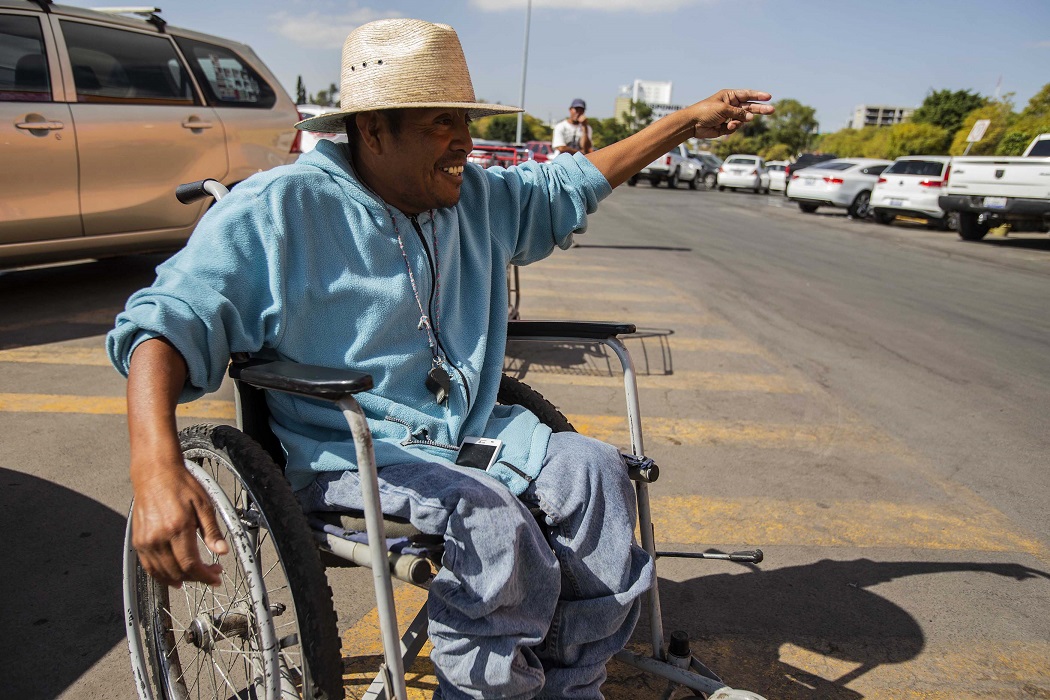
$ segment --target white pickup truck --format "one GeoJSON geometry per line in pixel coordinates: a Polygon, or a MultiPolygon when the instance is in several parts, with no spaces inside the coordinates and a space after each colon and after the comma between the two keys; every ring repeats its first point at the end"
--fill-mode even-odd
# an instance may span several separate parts
{"type": "Polygon", "coordinates": [[[944,212],[957,212],[959,220],[958,233],[963,240],[981,240],[992,226],[1009,223],[1018,230],[1035,230],[1050,231],[1050,133],[1037,136],[1020,157],[985,156],[981,157],[960,156],[952,158],[950,174],[946,180],[944,193],[937,199],[944,212]]]}
{"type": "Polygon", "coordinates": [[[684,145],[678,145],[654,161],[628,180],[628,186],[635,186],[640,179],[647,179],[654,188],[662,182],[666,182],[668,187],[673,189],[677,187],[680,182],[687,182],[690,189],[696,190],[703,183],[700,163],[689,156],[689,152],[684,145]]]}

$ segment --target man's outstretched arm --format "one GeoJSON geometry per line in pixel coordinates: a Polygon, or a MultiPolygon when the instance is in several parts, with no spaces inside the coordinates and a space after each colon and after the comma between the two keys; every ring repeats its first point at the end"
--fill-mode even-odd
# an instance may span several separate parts
{"type": "Polygon", "coordinates": [[[163,338],[146,340],[135,348],[130,363],[127,394],[131,457],[131,478],[135,499],[132,517],[133,543],[143,568],[162,584],[178,586],[187,579],[218,585],[221,581],[221,567],[217,564],[205,564],[200,555],[196,537],[199,529],[210,551],[224,555],[229,549],[222,537],[209,499],[201,486],[185,468],[177,435],[175,408],[187,376],[186,364],[181,354],[163,338]]]}
{"type": "Polygon", "coordinates": [[[632,136],[591,153],[586,156],[602,173],[614,189],[658,157],[689,138],[712,138],[731,133],[757,115],[774,113],[774,106],[762,103],[771,99],[771,94],[750,90],[723,90],[706,99],[660,119],[632,136]]]}

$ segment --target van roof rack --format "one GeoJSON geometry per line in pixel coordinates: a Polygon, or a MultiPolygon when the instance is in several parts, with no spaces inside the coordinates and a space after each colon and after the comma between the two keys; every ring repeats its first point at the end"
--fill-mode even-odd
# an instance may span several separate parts
{"type": "Polygon", "coordinates": [[[163,32],[167,22],[159,16],[162,8],[145,6],[120,6],[116,7],[95,7],[89,8],[95,11],[110,14],[123,14],[138,15],[156,27],[159,31],[163,32]]]}

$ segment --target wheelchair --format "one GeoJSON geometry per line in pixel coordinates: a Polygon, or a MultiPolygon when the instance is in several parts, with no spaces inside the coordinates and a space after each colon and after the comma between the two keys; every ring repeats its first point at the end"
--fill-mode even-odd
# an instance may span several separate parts
{"type": "MultiPolygon", "coordinates": [[[[408,700],[405,673],[427,641],[427,612],[424,604],[403,632],[399,631],[393,595],[393,579],[426,589],[442,559],[443,538],[421,533],[406,521],[382,515],[371,435],[354,394],[372,389],[371,376],[350,370],[319,367],[240,356],[233,357],[228,374],[235,382],[237,426],[201,424],[180,432],[185,465],[210,496],[230,551],[220,558],[208,552],[199,538],[202,554],[224,565],[220,587],[186,581],[179,590],[159,584],[142,570],[133,547],[130,514],[125,539],[123,586],[126,628],[135,686],[141,700],[182,700],[194,697],[281,700],[296,698],[326,700],[344,697],[344,665],[326,566],[357,566],[371,569],[384,659],[362,698],[369,700],[408,700]],[[304,513],[282,472],[284,455],[268,423],[265,391],[284,392],[330,402],[343,413],[353,437],[361,478],[364,512],[304,513]]],[[[624,459],[636,489],[641,544],[651,556],[724,559],[755,564],[763,559],[760,550],[727,554],[656,551],[647,486],[658,478],[660,468],[644,455],[634,364],[621,338],[637,332],[631,323],[509,320],[508,340],[603,344],[619,359],[623,370],[632,453],[624,459]]],[[[623,648],[614,658],[667,680],[664,699],[683,689],[712,700],[763,700],[758,694],[730,688],[691,653],[687,635],[676,631],[665,641],[657,581],[646,596],[652,651],[647,657],[623,648]]],[[[573,431],[571,423],[549,401],[525,383],[504,374],[497,402],[524,406],[555,431],[573,431]]],[[[224,196],[226,188],[212,180],[179,186],[179,201],[224,196]]]]}

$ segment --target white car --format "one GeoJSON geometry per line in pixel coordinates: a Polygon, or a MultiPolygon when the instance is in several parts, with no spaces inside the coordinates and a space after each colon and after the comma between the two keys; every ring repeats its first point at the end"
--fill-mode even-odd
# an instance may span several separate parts
{"type": "Polygon", "coordinates": [[[899,158],[883,172],[872,193],[871,204],[875,220],[889,226],[898,215],[926,219],[929,226],[945,230],[954,228],[954,218],[947,215],[939,206],[938,200],[948,179],[951,167],[951,156],[907,156],[899,158]]]}
{"type": "Polygon", "coordinates": [[[882,173],[892,162],[887,160],[856,158],[843,158],[821,162],[798,171],[793,171],[787,185],[786,195],[790,200],[797,201],[802,212],[813,213],[821,206],[845,207],[851,218],[865,218],[871,213],[870,202],[871,193],[882,173]]]}
{"type": "MultiPolygon", "coordinates": [[[[313,150],[320,139],[326,139],[335,142],[347,143],[347,137],[345,133],[326,133],[301,131],[300,144],[301,151],[305,153],[313,150]]],[[[333,112],[339,111],[338,107],[309,104],[296,105],[300,120],[314,117],[333,112]]]]}
{"type": "Polygon", "coordinates": [[[786,188],[786,168],[790,163],[787,161],[783,161],[776,160],[766,162],[766,167],[769,174],[769,190],[784,191],[786,188]]]}
{"type": "Polygon", "coordinates": [[[719,169],[717,177],[717,186],[720,191],[727,189],[752,189],[756,194],[763,191],[768,194],[770,186],[770,179],[763,159],[757,155],[735,154],[727,157],[719,169]]]}

